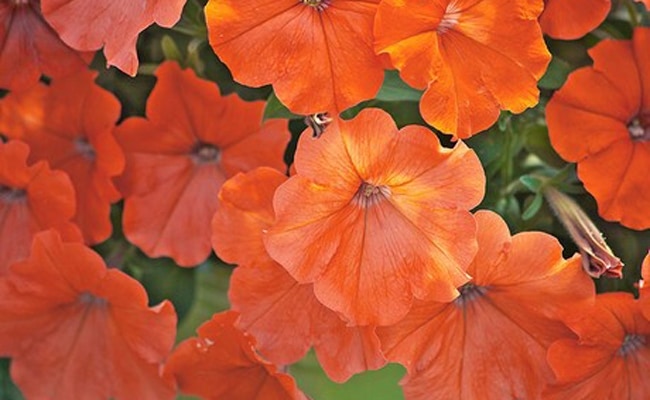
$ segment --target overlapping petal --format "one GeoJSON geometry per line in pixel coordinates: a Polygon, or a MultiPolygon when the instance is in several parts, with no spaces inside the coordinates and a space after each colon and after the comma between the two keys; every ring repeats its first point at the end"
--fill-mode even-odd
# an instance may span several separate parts
{"type": "Polygon", "coordinates": [[[262,359],[255,351],[255,339],[235,328],[234,323],[238,316],[236,312],[230,311],[214,315],[211,320],[200,326],[197,331],[198,337],[188,339],[179,344],[170,357],[165,367],[165,376],[174,380],[182,392],[197,395],[207,399],[258,400],[278,400],[305,399],[291,376],[278,371],[276,366],[262,359]]]}
{"type": "Polygon", "coordinates": [[[147,103],[147,119],[139,118],[128,119],[118,127],[116,135],[127,156],[127,165],[120,185],[125,197],[123,226],[126,237],[151,257],[170,256],[181,266],[194,266],[205,260],[210,252],[210,221],[216,208],[218,191],[225,180],[238,172],[264,165],[284,170],[283,154],[290,137],[285,122],[278,120],[261,123],[264,104],[260,102],[245,102],[234,95],[222,97],[216,85],[200,79],[190,70],[183,71],[176,63],[168,62],[159,67],[157,73],[158,81],[147,103]]]}
{"type": "Polygon", "coordinates": [[[323,112],[338,113],[362,101],[373,97],[378,91],[383,80],[383,66],[373,49],[372,26],[378,0],[318,0],[314,1],[280,0],[258,0],[250,1],[228,0],[210,0],[205,8],[210,43],[215,52],[228,67],[237,81],[251,87],[272,84],[279,99],[292,111],[303,114],[313,114],[323,112]]]}
{"type": "Polygon", "coordinates": [[[543,12],[540,16],[540,24],[544,33],[554,38],[568,40],[577,39],[585,35],[594,29],[604,21],[612,7],[611,0],[544,0],[545,7],[543,12]]]}
{"type": "Polygon", "coordinates": [[[11,264],[28,256],[33,237],[37,232],[51,228],[58,229],[67,239],[80,239],[78,228],[70,222],[75,212],[75,198],[73,186],[68,176],[60,171],[52,171],[44,161],[28,166],[29,146],[20,141],[11,141],[7,143],[0,143],[0,239],[0,275],[4,275],[11,264]]]}
{"type": "Polygon", "coordinates": [[[162,27],[172,27],[179,19],[186,0],[136,0],[126,1],[94,0],[90,2],[83,0],[41,0],[41,6],[44,17],[66,44],[76,49],[84,51],[95,51],[103,47],[108,66],[113,65],[131,76],[135,76],[139,64],[136,49],[136,43],[139,33],[155,22],[162,27]]]}
{"type": "Polygon", "coordinates": [[[41,13],[38,0],[14,0],[0,2],[0,88],[15,91],[21,91],[37,83],[42,74],[52,77],[62,77],[85,69],[91,55],[79,53],[63,43],[57,34],[45,21],[41,13]]]}
{"type": "Polygon", "coordinates": [[[132,398],[158,400],[174,398],[174,391],[162,381],[158,371],[160,365],[171,349],[175,337],[176,317],[172,304],[167,301],[149,309],[146,293],[137,281],[116,269],[108,270],[98,255],[80,243],[64,243],[55,231],[47,231],[36,235],[29,260],[13,264],[8,275],[0,279],[0,354],[12,357],[11,376],[26,397],[55,399],[112,398],[121,399],[132,398]]]}
{"type": "Polygon", "coordinates": [[[404,80],[414,87],[426,90],[421,100],[420,110],[425,121],[441,131],[464,139],[487,128],[497,121],[500,110],[508,110],[518,114],[538,103],[537,80],[542,76],[550,59],[537,19],[542,9],[542,1],[518,0],[436,0],[432,1],[414,0],[384,0],[379,5],[374,25],[375,48],[378,53],[388,55],[404,80]]]}
{"type": "Polygon", "coordinates": [[[559,313],[570,305],[593,300],[594,285],[583,272],[578,256],[566,261],[562,257],[562,250],[557,240],[547,234],[536,232],[522,233],[511,237],[503,220],[493,212],[479,211],[477,215],[479,252],[467,271],[474,279],[461,289],[461,296],[451,303],[418,301],[403,320],[392,326],[378,328],[377,332],[388,360],[399,362],[407,367],[407,377],[401,382],[407,399],[521,398],[538,400],[544,387],[552,378],[552,373],[545,361],[547,348],[556,338],[571,337],[571,333],[559,320],[559,313]]]}
{"type": "Polygon", "coordinates": [[[47,160],[52,167],[66,172],[70,177],[75,188],[77,209],[74,220],[82,231],[85,241],[90,244],[102,242],[110,236],[112,229],[110,218],[110,205],[122,197],[112,182],[112,178],[122,173],[124,166],[124,156],[113,135],[113,131],[120,116],[120,103],[114,96],[94,83],[95,74],[86,70],[69,77],[54,80],[51,85],[39,84],[24,92],[11,93],[0,101],[0,130],[10,137],[20,139],[31,145],[30,161],[47,160]]]}
{"type": "Polygon", "coordinates": [[[554,400],[565,399],[642,399],[650,397],[650,381],[646,378],[650,365],[650,321],[642,316],[642,304],[627,293],[607,293],[598,295],[595,305],[574,308],[564,319],[567,324],[579,337],[558,340],[549,348],[548,361],[557,378],[557,384],[549,389],[545,398],[554,400]]]}
{"type": "Polygon", "coordinates": [[[236,175],[224,184],[219,195],[219,207],[214,217],[212,242],[216,253],[225,260],[239,265],[233,273],[230,282],[229,298],[233,309],[241,314],[237,325],[256,337],[259,351],[271,361],[282,365],[291,364],[301,359],[312,345],[323,368],[331,379],[341,383],[356,373],[382,367],[386,362],[379,349],[379,342],[373,326],[363,327],[349,326],[335,313],[322,305],[314,295],[313,284],[300,284],[267,255],[262,239],[263,232],[273,223],[274,217],[272,202],[274,191],[288,178],[273,169],[261,167],[246,174],[236,175]]]}
{"type": "Polygon", "coordinates": [[[646,49],[650,46],[650,28],[637,28],[631,41],[604,40],[589,51],[595,65],[580,69],[571,74],[563,88],[558,91],[549,102],[546,113],[551,143],[558,153],[568,161],[577,162],[578,175],[587,189],[597,200],[599,214],[605,219],[615,221],[634,229],[645,229],[650,227],[650,189],[646,183],[646,173],[650,168],[650,56],[646,49]]]}
{"type": "Polygon", "coordinates": [[[485,179],[476,155],[461,142],[452,149],[443,149],[434,134],[422,127],[410,126],[398,131],[389,115],[380,110],[364,110],[351,121],[338,121],[329,126],[325,134],[316,141],[304,134],[298,145],[295,161],[297,173],[276,191],[274,202],[277,220],[265,238],[268,252],[300,283],[314,283],[314,293],[324,305],[342,314],[355,325],[393,324],[406,314],[414,297],[450,300],[458,295],[456,288],[468,280],[464,270],[475,254],[475,221],[467,210],[475,206],[483,196],[485,179]]]}

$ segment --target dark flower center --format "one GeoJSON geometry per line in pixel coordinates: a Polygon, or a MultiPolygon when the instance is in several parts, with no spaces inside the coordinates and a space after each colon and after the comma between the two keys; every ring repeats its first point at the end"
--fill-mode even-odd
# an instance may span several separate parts
{"type": "Polygon", "coordinates": [[[15,203],[24,201],[26,198],[26,191],[22,189],[18,189],[6,186],[0,184],[0,201],[7,203],[15,203]]]}
{"type": "Polygon", "coordinates": [[[459,289],[460,295],[455,301],[456,305],[462,306],[483,296],[487,291],[486,287],[478,286],[472,283],[467,283],[459,289]]]}
{"type": "Polygon", "coordinates": [[[85,305],[94,306],[106,306],[108,303],[106,299],[94,296],[94,295],[88,292],[82,292],[78,297],[78,301],[83,304],[85,305]]]}
{"type": "Polygon", "coordinates": [[[646,345],[646,336],[637,334],[626,334],[626,335],[622,344],[618,351],[618,355],[625,356],[636,351],[642,347],[646,345]]]}
{"type": "Polygon", "coordinates": [[[318,11],[323,11],[327,8],[328,8],[331,2],[331,0],[298,0],[298,1],[303,3],[304,4],[314,8],[318,11]]]}
{"type": "Polygon", "coordinates": [[[192,152],[192,157],[196,163],[200,164],[211,163],[215,163],[219,161],[221,156],[221,152],[218,148],[211,144],[205,143],[198,143],[194,148],[192,152]]]}
{"type": "Polygon", "coordinates": [[[74,140],[75,150],[85,158],[90,160],[94,160],[96,156],[96,153],[94,149],[87,139],[82,137],[80,137],[74,140]]]}
{"type": "Polygon", "coordinates": [[[641,115],[634,118],[628,125],[628,131],[630,136],[632,140],[637,141],[650,141],[650,115],[641,115]]]}
{"type": "Polygon", "coordinates": [[[383,200],[389,198],[391,193],[389,187],[382,185],[374,185],[370,183],[363,182],[360,186],[353,198],[353,202],[354,202],[359,206],[363,208],[368,208],[377,204],[383,200]]]}

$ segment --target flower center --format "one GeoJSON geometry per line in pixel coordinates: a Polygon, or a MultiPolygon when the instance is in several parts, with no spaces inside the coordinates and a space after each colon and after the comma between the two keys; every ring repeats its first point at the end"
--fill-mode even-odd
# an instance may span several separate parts
{"type": "Polygon", "coordinates": [[[25,5],[30,1],[28,0],[10,0],[10,3],[12,3],[16,6],[20,6],[25,5]]]}
{"type": "Polygon", "coordinates": [[[92,160],[94,160],[96,156],[95,150],[86,138],[80,137],[74,140],[75,150],[85,158],[92,160]]]}
{"type": "Polygon", "coordinates": [[[455,301],[456,305],[462,306],[483,296],[487,291],[486,287],[478,286],[472,283],[467,283],[459,289],[460,295],[455,301]]]}
{"type": "Polygon", "coordinates": [[[215,163],[219,161],[221,156],[221,152],[218,148],[211,144],[205,143],[198,143],[192,152],[192,157],[196,163],[200,164],[211,163],[215,163]]]}
{"type": "Polygon", "coordinates": [[[625,356],[631,353],[636,351],[642,347],[646,344],[646,336],[637,334],[626,334],[626,335],[622,344],[618,351],[618,355],[625,356]]]}
{"type": "Polygon", "coordinates": [[[461,15],[461,11],[455,1],[451,1],[447,6],[444,14],[436,30],[438,34],[444,34],[455,26],[458,22],[461,15]]]}
{"type": "Polygon", "coordinates": [[[94,296],[94,295],[88,292],[82,292],[78,297],[78,301],[83,304],[91,306],[106,306],[108,303],[106,299],[94,296]]]}
{"type": "Polygon", "coordinates": [[[360,186],[358,190],[353,198],[353,202],[354,202],[359,206],[363,208],[368,208],[377,204],[381,201],[388,198],[391,194],[390,190],[387,186],[379,185],[374,185],[370,183],[364,182],[360,186]]]}
{"type": "Polygon", "coordinates": [[[650,141],[650,116],[643,115],[633,119],[628,125],[628,131],[630,136],[632,140],[637,141],[650,141]]]}
{"type": "Polygon", "coordinates": [[[26,191],[22,189],[16,189],[11,187],[5,186],[0,184],[0,201],[7,203],[15,203],[24,201],[26,198],[26,191]]]}
{"type": "Polygon", "coordinates": [[[323,11],[327,8],[328,8],[331,2],[331,0],[299,0],[297,1],[301,2],[306,5],[312,7],[318,11],[323,11]]]}

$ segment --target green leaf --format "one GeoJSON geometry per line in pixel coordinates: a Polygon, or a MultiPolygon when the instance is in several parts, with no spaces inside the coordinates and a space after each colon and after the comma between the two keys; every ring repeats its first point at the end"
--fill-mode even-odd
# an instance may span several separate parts
{"type": "Polygon", "coordinates": [[[181,52],[171,36],[167,35],[164,35],[161,40],[161,46],[164,57],[167,60],[173,60],[182,63],[184,59],[181,52]]]}
{"type": "Polygon", "coordinates": [[[524,175],[519,178],[519,179],[522,184],[527,187],[530,191],[534,193],[538,193],[541,187],[543,182],[539,179],[533,176],[529,175],[524,175]]]}
{"type": "Polygon", "coordinates": [[[0,399],[5,400],[23,400],[23,396],[22,396],[20,391],[11,380],[9,372],[10,366],[10,359],[0,358],[0,399]]]}
{"type": "Polygon", "coordinates": [[[224,264],[209,260],[194,270],[195,274],[195,280],[194,297],[192,306],[184,318],[180,321],[177,336],[177,342],[195,335],[196,329],[203,323],[209,320],[213,314],[226,310],[230,307],[227,295],[231,271],[232,269],[224,264]]]}
{"type": "Polygon", "coordinates": [[[546,72],[539,81],[538,86],[544,89],[557,89],[561,87],[567,79],[568,75],[572,70],[572,66],[567,62],[557,57],[553,57],[550,62],[546,72]]]}
{"type": "Polygon", "coordinates": [[[557,153],[553,148],[549,139],[547,127],[540,124],[534,124],[524,129],[525,142],[524,147],[531,153],[539,157],[543,162],[552,167],[557,168],[562,168],[567,164],[557,153]]]}
{"type": "Polygon", "coordinates": [[[293,113],[276,97],[275,93],[271,93],[267,100],[267,102],[264,110],[263,119],[265,121],[268,119],[300,119],[304,117],[293,113]]]}
{"type": "Polygon", "coordinates": [[[369,371],[359,374],[342,384],[338,384],[331,381],[322,370],[312,350],[302,360],[290,367],[289,372],[296,378],[299,388],[314,399],[356,400],[361,399],[386,400],[397,400],[405,398],[398,384],[399,379],[404,375],[404,368],[396,364],[391,364],[377,371],[369,371]]]}
{"type": "Polygon", "coordinates": [[[522,215],[522,220],[526,221],[534,217],[543,205],[543,195],[538,192],[535,196],[533,200],[527,207],[524,211],[522,215]]]}
{"type": "Polygon", "coordinates": [[[419,101],[423,92],[419,90],[412,88],[401,79],[398,72],[394,70],[385,71],[385,78],[382,86],[376,97],[377,100],[389,102],[404,101],[419,101]]]}

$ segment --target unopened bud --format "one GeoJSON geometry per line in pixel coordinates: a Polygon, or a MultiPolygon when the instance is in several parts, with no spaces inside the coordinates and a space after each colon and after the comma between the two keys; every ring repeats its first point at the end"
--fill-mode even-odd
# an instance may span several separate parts
{"type": "Polygon", "coordinates": [[[576,202],[568,196],[552,187],[547,185],[544,189],[544,194],[548,202],[578,248],[581,255],[583,268],[591,277],[598,278],[604,276],[610,278],[622,278],[622,271],[623,263],[614,254],[605,241],[602,234],[576,202]]]}

